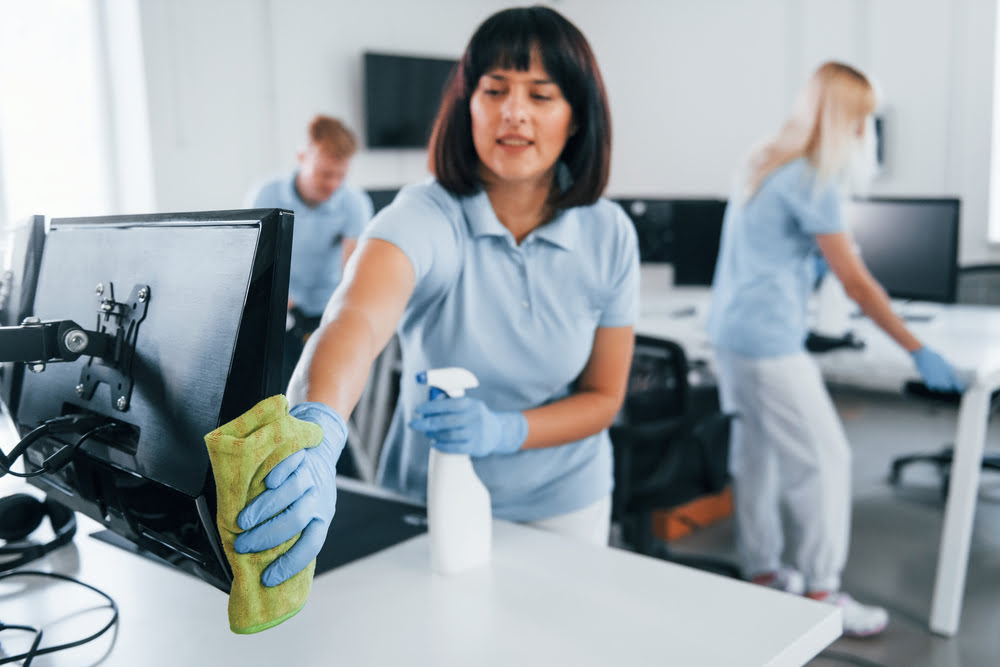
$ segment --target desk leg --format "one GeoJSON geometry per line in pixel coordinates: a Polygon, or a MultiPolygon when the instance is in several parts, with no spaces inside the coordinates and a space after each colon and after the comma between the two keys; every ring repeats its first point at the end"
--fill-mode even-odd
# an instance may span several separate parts
{"type": "Polygon", "coordinates": [[[931,607],[930,628],[933,632],[947,636],[954,636],[958,629],[964,591],[985,436],[990,397],[990,393],[984,385],[978,384],[965,392],[960,406],[948,495],[941,537],[937,570],[931,607]]]}

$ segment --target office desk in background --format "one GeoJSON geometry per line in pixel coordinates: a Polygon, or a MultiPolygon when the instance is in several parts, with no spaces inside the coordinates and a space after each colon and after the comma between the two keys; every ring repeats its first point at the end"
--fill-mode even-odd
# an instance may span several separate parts
{"type": "MultiPolygon", "coordinates": [[[[926,304],[901,304],[900,313],[920,313],[920,321],[907,322],[908,327],[923,342],[944,355],[969,382],[959,408],[955,440],[955,457],[952,465],[929,622],[930,630],[951,637],[958,631],[979,482],[991,394],[1000,388],[1000,308],[977,306],[926,304]]],[[[669,288],[669,267],[647,265],[643,267],[640,312],[637,333],[670,339],[680,343],[690,358],[703,360],[711,365],[712,348],[704,329],[711,295],[708,287],[669,288]]],[[[848,386],[899,393],[907,381],[920,379],[909,355],[866,317],[851,320],[852,331],[866,343],[862,350],[846,349],[819,354],[815,357],[827,381],[848,386]]]]}
{"type": "MultiPolygon", "coordinates": [[[[89,537],[99,524],[79,515],[80,528],[73,542],[28,567],[70,574],[109,593],[121,609],[119,627],[90,644],[34,660],[34,667],[101,664],[105,666],[222,665],[257,667],[328,665],[404,665],[408,667],[462,665],[644,665],[649,664],[782,667],[805,664],[840,635],[840,610],[831,606],[616,549],[589,547],[550,533],[501,521],[494,523],[494,555],[490,566],[448,578],[431,574],[427,534],[317,576],[307,605],[295,618],[257,635],[235,635],[228,630],[227,596],[199,579],[89,537]]],[[[86,636],[106,623],[108,611],[77,615],[77,611],[104,606],[102,598],[71,584],[41,581],[23,590],[9,581],[0,586],[0,614],[7,623],[46,624],[44,645],[86,636]]],[[[7,631],[1,639],[8,654],[28,644],[7,631]]],[[[21,481],[0,477],[0,494],[27,488],[21,481]]],[[[0,424],[0,443],[7,452],[12,444],[9,424],[0,424]]],[[[359,484],[341,480],[356,491],[359,484]]]]}

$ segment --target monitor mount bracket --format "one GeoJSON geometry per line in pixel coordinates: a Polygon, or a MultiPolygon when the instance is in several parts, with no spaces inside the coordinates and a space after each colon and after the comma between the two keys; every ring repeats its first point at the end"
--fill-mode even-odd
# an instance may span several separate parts
{"type": "Polygon", "coordinates": [[[87,401],[92,398],[99,383],[104,382],[110,386],[112,408],[121,412],[128,410],[134,381],[132,371],[139,326],[145,318],[151,293],[148,285],[138,284],[133,287],[128,299],[123,302],[115,301],[113,283],[97,285],[96,292],[99,301],[96,330],[86,330],[72,320],[41,321],[37,318],[27,318],[20,326],[0,327],[0,361],[24,362],[29,370],[36,373],[44,371],[47,363],[74,361],[84,354],[91,357],[81,371],[79,382],[75,388],[78,395],[87,401]]]}

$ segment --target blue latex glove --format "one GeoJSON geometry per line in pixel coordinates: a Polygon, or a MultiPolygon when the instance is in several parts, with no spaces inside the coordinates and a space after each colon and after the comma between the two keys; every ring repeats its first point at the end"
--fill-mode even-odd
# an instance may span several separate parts
{"type": "Polygon", "coordinates": [[[276,586],[306,568],[323,546],[336,506],[336,463],[346,443],[347,428],[343,419],[326,404],[312,402],[295,405],[289,412],[291,416],[321,425],[325,438],[315,447],[299,450],[278,463],[264,479],[266,490],[251,501],[237,516],[237,526],[246,531],[235,538],[234,548],[237,553],[259,552],[271,549],[300,534],[298,541],[286,552],[265,569],[260,580],[266,586],[276,586]]]}
{"type": "Polygon", "coordinates": [[[433,447],[447,453],[461,453],[476,457],[498,454],[512,453],[520,449],[526,439],[528,430],[527,420],[522,412],[493,412],[480,400],[465,396],[457,398],[446,397],[428,401],[415,408],[417,417],[409,423],[410,428],[425,434],[430,438],[433,447]]]}
{"type": "Polygon", "coordinates": [[[961,392],[965,390],[964,382],[959,378],[954,369],[943,357],[930,348],[924,346],[910,353],[924,382],[930,389],[938,391],[952,391],[961,392]]]}

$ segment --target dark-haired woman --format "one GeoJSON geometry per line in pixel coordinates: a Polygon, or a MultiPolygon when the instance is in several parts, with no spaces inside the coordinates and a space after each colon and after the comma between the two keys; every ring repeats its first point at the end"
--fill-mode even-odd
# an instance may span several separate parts
{"type": "Polygon", "coordinates": [[[623,400],[632,352],[638,305],[638,249],[633,227],[621,208],[599,197],[607,184],[610,159],[610,117],[602,80],[590,47],[578,29],[558,13],[545,7],[507,9],[488,18],[475,32],[446,89],[428,148],[432,180],[406,188],[369,224],[288,389],[294,414],[320,422],[330,456],[301,454],[306,480],[293,481],[283,470],[240,516],[247,529],[275,514],[279,516],[241,535],[236,548],[252,552],[270,548],[305,530],[298,543],[272,566],[290,575],[302,568],[318,553],[334,510],[333,471],[328,468],[345,443],[343,419],[355,406],[373,361],[396,331],[402,347],[403,370],[399,399],[380,460],[379,483],[417,499],[425,498],[429,447],[470,454],[479,477],[490,491],[495,516],[536,525],[595,544],[607,544],[613,460],[607,431],[623,400]],[[427,390],[414,382],[418,371],[447,366],[466,367],[481,383],[464,398],[427,401],[427,390]]]}

